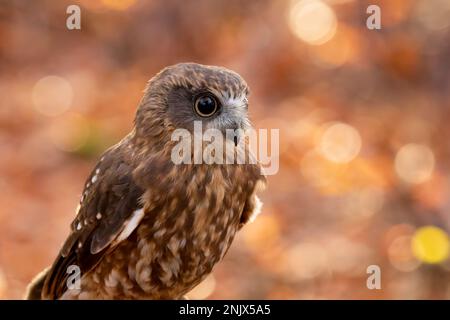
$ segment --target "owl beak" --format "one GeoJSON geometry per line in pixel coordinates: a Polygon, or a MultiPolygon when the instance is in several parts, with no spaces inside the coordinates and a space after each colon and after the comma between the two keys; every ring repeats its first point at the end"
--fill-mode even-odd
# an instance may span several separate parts
{"type": "Polygon", "coordinates": [[[232,131],[233,129],[233,141],[235,146],[237,147],[242,138],[243,134],[243,129],[240,124],[237,124],[237,123],[233,126],[232,131]]]}
{"type": "Polygon", "coordinates": [[[239,131],[235,131],[235,134],[233,138],[235,146],[237,147],[240,140],[240,135],[239,131]]]}
{"type": "Polygon", "coordinates": [[[241,140],[242,134],[242,128],[236,123],[237,124],[229,125],[223,129],[225,135],[228,140],[233,141],[234,145],[236,146],[238,145],[240,140],[241,140]]]}

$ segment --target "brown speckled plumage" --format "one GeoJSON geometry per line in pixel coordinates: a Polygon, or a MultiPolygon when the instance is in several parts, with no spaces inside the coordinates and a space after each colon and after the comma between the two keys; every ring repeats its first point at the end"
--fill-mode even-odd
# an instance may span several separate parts
{"type": "MultiPolygon", "coordinates": [[[[176,165],[171,160],[171,151],[175,143],[170,138],[173,131],[179,127],[192,131],[193,120],[201,120],[208,128],[227,129],[248,128],[247,104],[237,106],[227,105],[227,101],[246,101],[247,85],[239,75],[223,68],[204,66],[190,63],[176,65],[165,69],[150,80],[137,112],[134,130],[125,138],[105,153],[87,180],[76,218],[72,223],[70,233],[53,265],[39,281],[31,286],[29,298],[56,299],[178,299],[187,293],[211,272],[212,268],[226,253],[236,233],[249,219],[257,203],[256,192],[266,181],[257,164],[186,164],[176,165]],[[199,92],[210,92],[223,102],[223,110],[216,118],[200,119],[192,110],[192,99],[199,92]],[[68,276],[66,268],[72,264],[81,267],[81,290],[68,290],[66,283],[68,276]]],[[[234,145],[232,141],[226,141],[227,145],[234,145]]]]}

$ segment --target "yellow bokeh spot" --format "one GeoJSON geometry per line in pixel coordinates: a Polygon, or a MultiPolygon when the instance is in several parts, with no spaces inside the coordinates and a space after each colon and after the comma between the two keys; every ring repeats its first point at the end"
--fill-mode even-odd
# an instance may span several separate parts
{"type": "Polygon", "coordinates": [[[450,249],[450,245],[448,236],[445,231],[437,227],[431,226],[426,226],[417,230],[413,237],[412,242],[412,250],[415,257],[419,260],[423,262],[431,264],[435,264],[440,263],[444,261],[448,258],[450,249]]]}
{"type": "Polygon", "coordinates": [[[289,12],[289,25],[293,33],[300,39],[312,45],[319,45],[324,43],[331,39],[335,35],[337,27],[337,18],[332,8],[322,1],[316,0],[301,0],[293,3],[289,12]]]}

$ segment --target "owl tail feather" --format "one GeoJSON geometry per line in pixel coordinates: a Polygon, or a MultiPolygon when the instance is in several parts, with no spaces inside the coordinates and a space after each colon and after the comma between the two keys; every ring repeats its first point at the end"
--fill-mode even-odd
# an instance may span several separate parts
{"type": "Polygon", "coordinates": [[[28,286],[25,295],[25,299],[28,300],[42,300],[41,296],[44,283],[49,270],[49,268],[46,268],[37,275],[35,277],[28,286]]]}

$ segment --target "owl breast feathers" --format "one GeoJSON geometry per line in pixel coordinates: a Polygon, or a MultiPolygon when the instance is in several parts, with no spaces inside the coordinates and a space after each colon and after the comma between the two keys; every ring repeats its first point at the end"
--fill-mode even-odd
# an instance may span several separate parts
{"type": "MultiPolygon", "coordinates": [[[[258,164],[175,164],[171,157],[175,142],[171,138],[173,132],[181,128],[192,133],[194,121],[200,121],[205,127],[220,130],[248,129],[247,106],[248,86],[238,74],[223,68],[187,63],[167,67],[150,80],[137,111],[134,128],[122,141],[105,152],[87,180],[70,233],[52,266],[39,275],[29,288],[28,299],[180,299],[207,276],[226,253],[236,233],[261,206],[255,193],[264,187],[265,179],[258,164]]],[[[236,146],[236,141],[225,141],[236,146]]]]}

